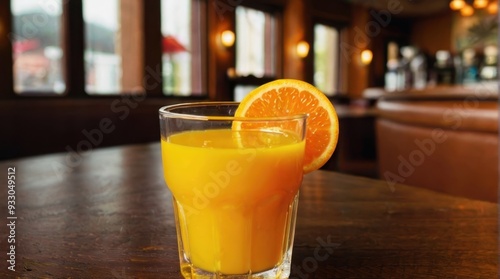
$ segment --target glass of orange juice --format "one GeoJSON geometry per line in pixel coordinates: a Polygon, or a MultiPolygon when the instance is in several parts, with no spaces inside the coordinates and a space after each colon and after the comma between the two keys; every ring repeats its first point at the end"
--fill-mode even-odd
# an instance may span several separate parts
{"type": "Polygon", "coordinates": [[[163,167],[166,184],[172,193],[177,235],[181,272],[184,278],[287,278],[290,274],[291,259],[299,190],[302,181],[305,144],[306,115],[296,115],[287,117],[245,118],[233,117],[239,103],[232,102],[201,102],[167,106],[160,109],[161,143],[163,167]]]}

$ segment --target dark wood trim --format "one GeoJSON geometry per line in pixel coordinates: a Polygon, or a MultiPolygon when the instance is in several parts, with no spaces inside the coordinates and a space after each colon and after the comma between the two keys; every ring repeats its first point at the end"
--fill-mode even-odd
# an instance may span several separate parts
{"type": "Polygon", "coordinates": [[[236,44],[227,48],[223,47],[220,42],[220,35],[223,30],[235,30],[235,6],[225,6],[220,3],[224,2],[215,1],[213,2],[209,1],[207,6],[208,36],[207,44],[208,53],[207,62],[208,69],[207,73],[208,77],[208,95],[211,100],[216,100],[220,101],[225,100],[233,100],[233,93],[229,84],[227,73],[228,69],[235,67],[235,54],[236,44]]]}
{"type": "Polygon", "coordinates": [[[284,5],[282,4],[277,3],[273,4],[267,3],[270,1],[240,1],[241,3],[240,5],[245,7],[254,9],[262,11],[268,13],[273,14],[277,12],[279,12],[283,10],[284,5]]]}
{"type": "Polygon", "coordinates": [[[344,25],[349,25],[352,19],[351,14],[352,5],[346,1],[310,1],[311,10],[309,14],[316,18],[320,18],[325,21],[333,22],[344,25]]]}
{"type": "Polygon", "coordinates": [[[192,44],[191,49],[192,60],[191,65],[192,87],[192,92],[193,96],[207,95],[207,54],[208,56],[207,47],[207,33],[208,29],[207,14],[207,4],[205,0],[192,0],[191,19],[191,40],[192,44]]]}
{"type": "Polygon", "coordinates": [[[308,55],[304,59],[304,80],[314,85],[314,32],[313,21],[311,15],[311,11],[312,9],[310,1],[307,1],[302,14],[304,18],[304,39],[308,42],[310,46],[308,55]]]}
{"type": "Polygon", "coordinates": [[[83,8],[82,0],[75,0],[71,1],[63,1],[63,41],[65,67],[66,91],[68,96],[84,98],[89,96],[85,91],[85,78],[84,55],[84,31],[83,8]]]}
{"type": "Polygon", "coordinates": [[[275,78],[282,78],[284,75],[283,71],[284,51],[284,35],[283,28],[284,24],[283,23],[284,16],[283,14],[285,10],[281,9],[274,14],[275,21],[274,19],[274,29],[276,38],[275,42],[275,49],[276,53],[274,69],[275,71],[275,78]]]}
{"type": "Polygon", "coordinates": [[[14,97],[13,82],[13,66],[12,47],[12,43],[13,34],[11,8],[10,1],[1,1],[0,4],[0,61],[2,61],[0,64],[0,81],[1,87],[0,94],[0,98],[10,98],[14,97]]]}
{"type": "Polygon", "coordinates": [[[152,1],[148,0],[143,2],[144,4],[144,13],[143,17],[144,23],[144,67],[145,65],[144,71],[143,86],[147,95],[156,97],[163,96],[163,81],[162,74],[163,70],[162,59],[162,45],[161,22],[161,1],[152,1]]]}

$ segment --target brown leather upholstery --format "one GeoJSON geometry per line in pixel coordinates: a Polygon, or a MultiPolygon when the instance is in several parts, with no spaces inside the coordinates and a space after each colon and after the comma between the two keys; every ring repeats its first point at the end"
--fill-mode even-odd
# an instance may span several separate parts
{"type": "Polygon", "coordinates": [[[392,190],[397,191],[396,182],[422,187],[455,195],[496,202],[498,201],[498,176],[499,172],[498,155],[498,105],[496,101],[487,101],[470,99],[450,100],[388,100],[380,100],[377,104],[377,119],[376,128],[380,178],[386,179],[392,190]]]}
{"type": "Polygon", "coordinates": [[[472,100],[468,101],[464,100],[421,101],[381,100],[377,106],[379,115],[383,118],[405,123],[419,126],[438,127],[446,128],[454,130],[471,131],[494,133],[498,133],[498,103],[493,101],[483,102],[476,100],[472,100]]]}

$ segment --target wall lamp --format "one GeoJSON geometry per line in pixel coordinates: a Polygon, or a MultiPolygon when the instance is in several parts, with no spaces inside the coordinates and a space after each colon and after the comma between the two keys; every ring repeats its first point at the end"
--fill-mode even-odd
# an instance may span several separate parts
{"type": "Polygon", "coordinates": [[[308,56],[310,46],[309,45],[306,41],[301,41],[297,44],[296,48],[296,52],[297,54],[300,58],[304,58],[308,56]]]}
{"type": "Polygon", "coordinates": [[[372,62],[373,56],[373,54],[371,50],[366,49],[361,52],[360,57],[361,63],[364,65],[368,65],[372,62]]]}
{"type": "Polygon", "coordinates": [[[220,36],[221,43],[224,47],[228,48],[234,45],[235,39],[235,35],[233,31],[229,30],[226,30],[222,32],[220,36]]]}

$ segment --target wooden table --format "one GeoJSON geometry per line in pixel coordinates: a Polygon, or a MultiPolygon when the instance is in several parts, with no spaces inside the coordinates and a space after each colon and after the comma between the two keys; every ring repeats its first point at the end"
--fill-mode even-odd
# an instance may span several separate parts
{"type": "MultiPolygon", "coordinates": [[[[163,181],[158,144],[98,149],[82,154],[73,153],[50,155],[0,163],[0,180],[3,188],[0,193],[2,227],[0,243],[1,261],[0,278],[180,278],[175,230],[170,195],[163,181]],[[7,209],[8,190],[7,181],[8,167],[15,167],[15,213],[9,216],[7,209]],[[15,240],[15,272],[8,270],[7,254],[10,250],[9,237],[15,240]],[[15,221],[15,230],[5,229],[11,221],[15,221]]],[[[293,257],[292,278],[498,278],[498,204],[453,197],[421,189],[400,185],[391,188],[385,182],[326,171],[317,171],[305,176],[301,192],[293,257]]]]}

